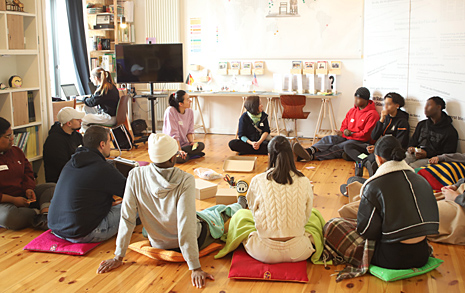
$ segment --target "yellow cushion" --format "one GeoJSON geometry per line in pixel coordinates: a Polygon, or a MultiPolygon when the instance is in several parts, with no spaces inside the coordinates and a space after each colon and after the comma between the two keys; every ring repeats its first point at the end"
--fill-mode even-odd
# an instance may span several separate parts
{"type": "MultiPolygon", "coordinates": [[[[145,240],[136,242],[129,245],[129,248],[134,251],[142,254],[148,257],[153,259],[166,261],[171,262],[185,262],[185,261],[181,253],[175,251],[160,249],[155,248],[151,247],[149,240],[145,240]]],[[[222,245],[217,243],[213,243],[208,246],[199,252],[199,257],[203,257],[212,252],[222,248],[222,245]]]]}

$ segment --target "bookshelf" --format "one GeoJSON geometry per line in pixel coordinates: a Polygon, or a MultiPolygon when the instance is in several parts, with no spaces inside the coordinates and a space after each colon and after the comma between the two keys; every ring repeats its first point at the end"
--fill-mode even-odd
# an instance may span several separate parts
{"type": "Polygon", "coordinates": [[[123,15],[123,5],[125,1],[113,0],[86,0],[87,25],[88,53],[90,70],[96,67],[100,66],[112,73],[113,78],[116,78],[115,53],[114,49],[115,44],[124,43],[132,43],[135,39],[133,23],[127,23],[127,27],[123,30],[120,26],[121,19],[123,15]],[[98,16],[107,16],[112,17],[113,28],[95,28],[98,16]],[[108,39],[110,40],[110,47],[108,48],[98,46],[99,40],[108,39]],[[102,6],[108,7],[112,6],[112,12],[101,11],[102,6]],[[93,5],[93,7],[88,7],[89,5],[93,5]],[[95,45],[97,42],[97,48],[95,45]]]}
{"type": "Polygon", "coordinates": [[[4,90],[0,90],[0,116],[8,120],[16,137],[23,138],[24,151],[28,160],[32,163],[34,171],[38,174],[40,183],[44,182],[43,166],[42,157],[44,138],[48,130],[48,123],[46,115],[46,90],[44,76],[45,72],[44,57],[45,47],[41,28],[42,18],[42,0],[22,0],[24,7],[24,12],[12,11],[6,11],[4,6],[0,6],[0,82],[8,87],[4,90]],[[21,87],[17,88],[8,86],[9,77],[16,75],[21,77],[23,82],[21,87]]]}

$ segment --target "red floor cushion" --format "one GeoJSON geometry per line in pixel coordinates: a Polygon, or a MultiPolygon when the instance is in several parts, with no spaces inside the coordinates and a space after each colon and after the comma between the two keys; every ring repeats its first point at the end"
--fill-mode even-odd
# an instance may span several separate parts
{"type": "Polygon", "coordinates": [[[242,245],[234,252],[228,278],[235,279],[261,280],[274,281],[308,282],[307,265],[306,261],[271,264],[262,263],[249,255],[242,246],[242,245]]]}
{"type": "Polygon", "coordinates": [[[24,250],[54,253],[73,255],[84,255],[97,246],[102,242],[92,243],[73,243],[66,240],[60,238],[51,233],[51,229],[46,231],[34,239],[22,249],[24,250]]]}

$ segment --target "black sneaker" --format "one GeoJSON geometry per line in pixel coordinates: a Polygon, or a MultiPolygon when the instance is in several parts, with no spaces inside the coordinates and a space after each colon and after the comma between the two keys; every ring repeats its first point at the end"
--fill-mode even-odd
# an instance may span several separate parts
{"type": "Polygon", "coordinates": [[[342,158],[347,161],[355,161],[350,157],[349,157],[344,151],[342,154],[342,158]]]}
{"type": "Polygon", "coordinates": [[[347,189],[346,189],[348,184],[342,184],[340,187],[340,191],[343,196],[348,197],[347,189]]]}
{"type": "Polygon", "coordinates": [[[49,229],[48,224],[48,213],[43,213],[35,216],[33,220],[33,224],[32,225],[34,229],[43,230],[45,231],[49,229]]]}
{"type": "Polygon", "coordinates": [[[313,160],[313,155],[309,154],[306,150],[306,149],[302,147],[303,146],[296,142],[293,146],[293,151],[296,156],[297,156],[297,161],[303,160],[305,161],[309,161],[313,160]]]}

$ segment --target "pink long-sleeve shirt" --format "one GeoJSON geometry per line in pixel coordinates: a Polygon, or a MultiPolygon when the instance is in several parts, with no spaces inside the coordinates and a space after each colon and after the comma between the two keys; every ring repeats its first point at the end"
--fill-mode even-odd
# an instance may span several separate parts
{"type": "Polygon", "coordinates": [[[181,148],[190,144],[187,138],[187,134],[194,133],[194,119],[193,110],[189,108],[186,109],[184,114],[179,113],[174,107],[170,106],[165,111],[164,116],[163,133],[168,135],[179,141],[181,148]]]}

